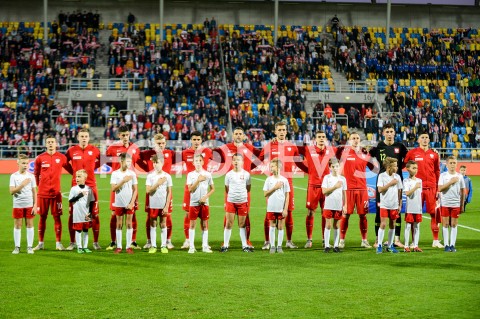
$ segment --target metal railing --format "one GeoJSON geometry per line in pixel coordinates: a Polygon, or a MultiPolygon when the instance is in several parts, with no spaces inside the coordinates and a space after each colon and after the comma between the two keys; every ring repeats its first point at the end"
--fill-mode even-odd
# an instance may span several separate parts
{"type": "MultiPolygon", "coordinates": [[[[66,119],[69,123],[74,123],[78,125],[76,126],[81,126],[85,124],[88,124],[89,128],[91,122],[90,113],[86,112],[73,112],[73,114],[63,114],[62,117],[66,119]]],[[[50,114],[51,124],[53,128],[54,126],[55,128],[57,119],[60,115],[59,111],[55,110],[51,110],[50,114]]]]}
{"type": "Polygon", "coordinates": [[[330,81],[330,83],[326,79],[319,80],[301,79],[302,87],[304,83],[307,92],[320,92],[343,93],[377,93],[378,89],[378,85],[371,82],[361,81],[352,81],[345,84],[345,82],[340,82],[330,81]],[[333,84],[332,88],[329,83],[333,84]]]}
{"type": "Polygon", "coordinates": [[[142,87],[143,78],[122,78],[100,79],[76,78],[71,78],[67,80],[67,90],[99,90],[116,91],[120,90],[125,91],[139,91],[142,87]]]}

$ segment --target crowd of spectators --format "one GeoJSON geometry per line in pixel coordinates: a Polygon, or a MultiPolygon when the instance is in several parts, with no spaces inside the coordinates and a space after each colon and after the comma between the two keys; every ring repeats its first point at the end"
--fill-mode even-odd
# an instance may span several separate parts
{"type": "Polygon", "coordinates": [[[56,90],[62,89],[69,77],[93,77],[95,65],[95,53],[98,47],[97,36],[98,18],[94,29],[91,20],[77,19],[71,21],[71,16],[60,13],[59,22],[55,21],[47,25],[49,37],[44,46],[41,37],[43,25],[39,23],[6,23],[0,30],[0,131],[2,138],[2,144],[13,147],[25,145],[29,146],[42,145],[44,138],[47,134],[57,135],[60,142],[70,141],[73,133],[71,127],[76,127],[76,123],[68,120],[63,127],[53,125],[51,117],[52,111],[64,108],[53,101],[53,96],[56,90]]]}
{"type": "Polygon", "coordinates": [[[348,80],[360,80],[379,84],[379,89],[386,92],[384,111],[389,115],[374,121],[367,133],[372,133],[373,140],[380,135],[381,126],[386,122],[393,122],[397,129],[397,140],[413,146],[418,128],[423,127],[429,131],[433,146],[460,148],[477,147],[480,142],[476,137],[479,123],[478,94],[480,90],[480,66],[478,62],[479,53],[475,36],[478,30],[472,29],[449,29],[429,30],[425,29],[413,30],[391,30],[390,35],[393,40],[389,48],[385,49],[381,42],[386,40],[380,29],[376,34],[367,28],[356,27],[339,27],[334,32],[336,45],[332,50],[334,66],[338,71],[344,72],[348,80]],[[391,117],[391,112],[397,113],[391,117]]]}

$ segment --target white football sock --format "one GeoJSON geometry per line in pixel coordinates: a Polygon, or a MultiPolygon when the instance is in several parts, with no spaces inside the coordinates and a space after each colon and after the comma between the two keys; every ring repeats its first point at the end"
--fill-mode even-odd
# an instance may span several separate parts
{"type": "Polygon", "coordinates": [[[230,237],[231,239],[231,234],[232,230],[230,229],[225,228],[224,231],[224,247],[229,247],[230,237]]]}
{"type": "Polygon", "coordinates": [[[340,232],[338,228],[334,228],[334,247],[338,247],[339,244],[340,232]]]}
{"type": "Polygon", "coordinates": [[[208,244],[208,230],[204,230],[202,233],[202,247],[206,247],[210,246],[208,244]]]}
{"type": "Polygon", "coordinates": [[[130,248],[132,242],[133,232],[133,228],[127,228],[126,235],[126,247],[127,249],[130,248]]]}
{"type": "Polygon", "coordinates": [[[449,232],[448,227],[443,227],[443,233],[444,245],[446,246],[450,246],[449,237],[449,232]]]}
{"type": "Polygon", "coordinates": [[[388,234],[388,244],[389,248],[393,243],[394,237],[394,231],[396,230],[392,229],[389,229],[388,234]]]}
{"type": "Polygon", "coordinates": [[[195,248],[194,242],[195,236],[195,229],[189,229],[189,242],[190,248],[195,248]]]}
{"type": "Polygon", "coordinates": [[[325,228],[324,231],[324,238],[325,248],[330,247],[329,241],[330,239],[330,229],[325,228]]]}
{"type": "Polygon", "coordinates": [[[167,237],[167,228],[165,227],[163,228],[161,228],[161,247],[166,247],[167,237]]]}
{"type": "Polygon", "coordinates": [[[450,232],[450,246],[455,246],[456,242],[457,234],[457,227],[451,227],[450,232]]]}
{"type": "Polygon", "coordinates": [[[249,246],[247,245],[246,234],[246,229],[244,228],[240,228],[239,231],[242,244],[242,248],[249,246]]]}
{"type": "Polygon", "coordinates": [[[409,245],[409,241],[411,229],[411,225],[410,223],[406,223],[404,234],[405,240],[405,244],[404,242],[405,247],[408,247],[409,245]]]}
{"type": "Polygon", "coordinates": [[[21,229],[14,228],[14,241],[15,247],[20,247],[21,239],[21,229]]]}
{"type": "Polygon", "coordinates": [[[383,245],[383,242],[385,231],[384,229],[379,228],[378,233],[378,245],[381,246],[383,245]]]}
{"type": "Polygon", "coordinates": [[[419,239],[420,235],[420,227],[419,223],[414,223],[414,247],[417,248],[418,248],[419,239]]]}
{"type": "Polygon", "coordinates": [[[270,247],[275,247],[275,231],[276,227],[274,227],[270,226],[269,229],[269,235],[270,247]]]}
{"type": "Polygon", "coordinates": [[[78,231],[75,231],[75,237],[76,241],[77,249],[82,249],[82,237],[81,239],[82,233],[78,231]]]}
{"type": "Polygon", "coordinates": [[[34,227],[31,227],[26,229],[27,233],[27,247],[32,247],[34,239],[34,227]]]}
{"type": "Polygon", "coordinates": [[[122,249],[122,231],[121,229],[117,229],[116,232],[116,238],[117,248],[122,249]]]}
{"type": "Polygon", "coordinates": [[[151,244],[153,247],[157,247],[157,236],[156,231],[157,227],[152,227],[151,225],[150,230],[150,238],[151,238],[150,240],[151,244]]]}
{"type": "Polygon", "coordinates": [[[282,247],[283,243],[284,234],[284,230],[282,229],[283,230],[278,230],[278,238],[277,247],[282,247]]]}
{"type": "Polygon", "coordinates": [[[89,237],[88,232],[88,231],[84,232],[83,233],[83,248],[88,248],[89,237]]]}

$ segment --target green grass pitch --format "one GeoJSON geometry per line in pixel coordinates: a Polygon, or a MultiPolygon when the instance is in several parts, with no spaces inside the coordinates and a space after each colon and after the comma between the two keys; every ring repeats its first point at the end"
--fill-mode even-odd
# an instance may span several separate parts
{"type": "MultiPolygon", "coordinates": [[[[25,254],[26,231],[22,229],[22,253],[13,256],[13,221],[11,217],[12,200],[8,192],[8,175],[0,175],[0,209],[0,275],[2,287],[0,318],[263,318],[325,318],[336,317],[375,318],[477,318],[480,305],[478,294],[480,266],[480,201],[476,200],[467,207],[467,212],[461,216],[459,223],[470,228],[459,227],[456,253],[446,253],[441,250],[431,248],[431,234],[428,220],[424,219],[421,229],[420,247],[424,248],[424,253],[375,254],[374,249],[366,250],[361,248],[357,216],[352,216],[344,252],[340,254],[325,254],[321,249],[320,214],[316,214],[314,234],[314,249],[285,250],[284,255],[272,255],[260,250],[263,239],[263,220],[266,206],[262,190],[264,176],[255,177],[252,186],[252,240],[257,250],[251,254],[241,253],[238,227],[234,227],[232,234],[231,251],[225,254],[217,253],[223,239],[223,177],[215,178],[217,190],[211,200],[210,243],[215,252],[209,255],[201,253],[190,255],[179,249],[183,241],[183,212],[181,208],[184,180],[174,178],[173,244],[177,247],[166,255],[158,253],[154,255],[139,251],[132,255],[115,255],[104,250],[87,255],[54,251],[53,219],[47,219],[46,250],[30,255],[25,254]]],[[[305,242],[305,215],[306,179],[294,179],[296,200],[294,240],[301,248],[305,242]]],[[[98,178],[100,194],[101,226],[100,243],[104,248],[109,242],[109,221],[108,200],[109,178],[98,178]]],[[[145,244],[143,201],[139,214],[138,243],[145,244]]],[[[63,225],[63,244],[68,245],[67,212],[64,208],[63,225]]],[[[369,214],[369,241],[374,242],[374,214],[369,214]]],[[[475,199],[480,193],[480,177],[473,177],[475,199]]],[[[70,176],[62,176],[62,191],[69,192],[70,176]]],[[[145,178],[139,178],[140,199],[145,195],[145,178]]],[[[200,246],[200,231],[197,230],[196,244],[200,246]]],[[[37,217],[35,223],[35,246],[37,242],[37,217]]]]}

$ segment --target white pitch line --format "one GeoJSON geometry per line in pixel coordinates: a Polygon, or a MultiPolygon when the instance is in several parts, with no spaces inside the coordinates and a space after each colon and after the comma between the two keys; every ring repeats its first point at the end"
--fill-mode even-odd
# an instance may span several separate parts
{"type": "MultiPolygon", "coordinates": [[[[480,229],[475,228],[459,224],[457,224],[457,226],[463,228],[478,232],[480,232],[480,229]]],[[[302,187],[294,186],[292,186],[296,189],[307,191],[307,189],[302,187]]],[[[252,179],[260,181],[264,181],[263,180],[258,178],[252,177],[252,179]]],[[[422,217],[430,220],[432,218],[425,216],[422,217]]]]}
{"type": "MultiPolygon", "coordinates": [[[[463,228],[471,230],[478,232],[480,232],[480,229],[478,229],[467,226],[459,224],[457,224],[457,226],[463,228]]],[[[430,220],[431,220],[431,217],[424,216],[422,217],[430,220]]]]}

